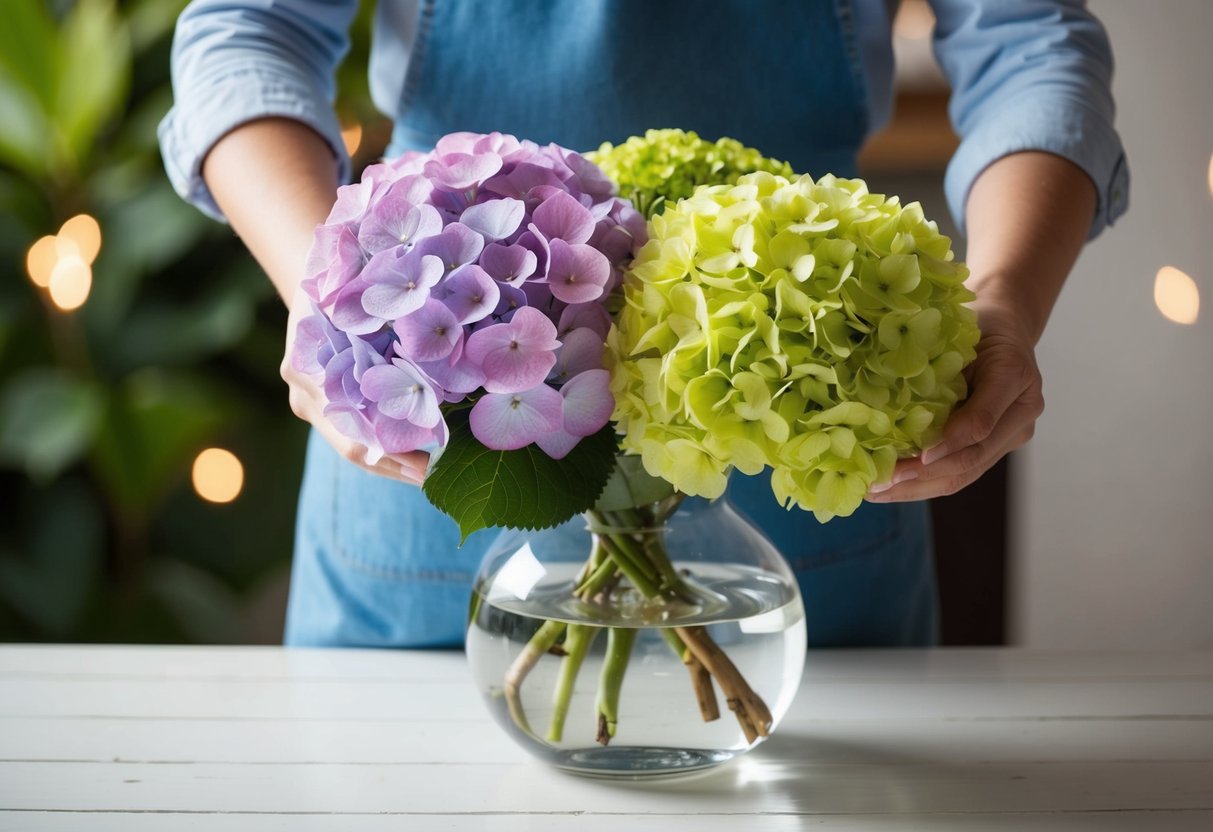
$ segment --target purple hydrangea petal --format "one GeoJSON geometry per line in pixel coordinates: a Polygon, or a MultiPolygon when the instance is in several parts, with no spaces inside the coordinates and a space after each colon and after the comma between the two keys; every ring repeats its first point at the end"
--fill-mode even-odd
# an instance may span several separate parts
{"type": "Polygon", "coordinates": [[[432,362],[424,362],[419,364],[423,371],[445,391],[447,401],[461,401],[465,395],[483,387],[485,380],[484,372],[475,364],[463,356],[455,361],[444,359],[432,362]]]}
{"type": "Polygon", "coordinates": [[[486,180],[483,185],[483,189],[500,195],[519,199],[529,203],[531,190],[540,186],[548,186],[561,187],[561,180],[550,169],[533,163],[523,162],[507,173],[503,173],[486,180]]]}
{"type": "Polygon", "coordinates": [[[486,136],[478,133],[466,131],[457,131],[443,136],[436,143],[433,153],[437,156],[445,156],[451,154],[463,154],[468,155],[476,153],[477,144],[486,136]]]}
{"type": "Polygon", "coordinates": [[[372,342],[375,341],[382,341],[382,336],[391,334],[386,332],[377,334],[381,336],[370,340],[355,336],[350,339],[351,348],[354,359],[353,378],[360,382],[365,371],[370,367],[388,363],[383,353],[383,346],[372,342]]]}
{"type": "Polygon", "coordinates": [[[506,197],[491,200],[470,206],[460,215],[460,222],[480,234],[487,240],[497,241],[508,237],[518,229],[525,215],[525,204],[520,200],[506,197]]]}
{"type": "Polygon", "coordinates": [[[479,265],[495,280],[508,285],[518,285],[534,273],[538,260],[534,252],[521,245],[503,245],[498,242],[486,246],[480,256],[479,265]]]}
{"type": "Polygon", "coordinates": [[[314,314],[300,320],[296,328],[292,349],[291,365],[296,371],[307,374],[319,374],[325,369],[320,360],[321,348],[330,344],[323,316],[319,314],[314,314]]]}
{"type": "Polygon", "coordinates": [[[551,259],[547,277],[548,288],[556,298],[567,303],[584,303],[598,299],[602,295],[606,284],[610,277],[610,264],[603,254],[590,246],[582,244],[569,245],[563,239],[552,239],[550,243],[551,259]]]}
{"type": "Polygon", "coordinates": [[[494,153],[472,154],[456,152],[443,154],[425,164],[424,173],[438,187],[451,191],[463,191],[481,183],[498,172],[503,164],[501,157],[494,153]]]}
{"type": "Polygon", "coordinates": [[[400,318],[420,308],[430,296],[430,289],[438,283],[443,273],[443,263],[437,256],[421,254],[420,247],[400,257],[392,257],[393,250],[375,255],[364,271],[366,278],[370,285],[362,296],[362,305],[366,312],[385,320],[400,318]]]}
{"type": "Polygon", "coordinates": [[[461,223],[451,223],[444,228],[441,233],[421,240],[412,251],[422,256],[433,256],[439,258],[446,272],[450,272],[462,265],[476,262],[484,246],[484,237],[461,223]]]}
{"type": "Polygon", "coordinates": [[[562,419],[562,400],[559,393],[548,385],[540,384],[529,389],[508,394],[488,393],[479,399],[469,415],[470,428],[478,440],[487,447],[496,450],[514,450],[530,444],[544,434],[561,429],[562,419]]]}
{"type": "Polygon", "coordinates": [[[531,280],[545,280],[550,260],[550,251],[549,242],[536,227],[532,222],[526,231],[518,239],[516,244],[532,252],[536,258],[536,266],[531,280]]]}
{"type": "Polygon", "coordinates": [[[384,325],[384,319],[367,312],[363,305],[364,292],[371,286],[360,278],[348,284],[339,291],[332,304],[331,318],[335,326],[347,334],[356,335],[364,335],[376,332],[384,325]]]}
{"type": "Polygon", "coordinates": [[[433,206],[426,204],[414,204],[390,194],[373,208],[359,230],[358,239],[363,248],[373,253],[399,245],[411,245],[418,240],[439,233],[443,227],[441,215],[433,206]]]}
{"type": "Polygon", "coordinates": [[[576,328],[562,337],[562,345],[557,354],[557,360],[552,372],[554,383],[562,384],[589,370],[602,368],[603,362],[604,340],[595,332],[588,328],[576,328]]]}
{"type": "Polygon", "coordinates": [[[434,293],[451,311],[461,325],[480,321],[491,313],[497,306],[500,296],[499,285],[478,265],[465,265],[454,271],[435,288],[434,293]]]}
{"type": "Polygon", "coordinates": [[[441,392],[421,370],[406,359],[396,358],[391,363],[369,368],[363,375],[361,389],[364,396],[377,404],[379,411],[392,418],[405,420],[424,428],[433,428],[441,418],[438,406],[441,392]]]}
{"type": "Polygon", "coordinates": [[[406,316],[395,321],[394,328],[399,338],[399,351],[416,362],[435,361],[449,357],[462,336],[462,328],[454,313],[443,303],[431,297],[418,309],[406,316]]]}
{"type": "Polygon", "coordinates": [[[561,313],[558,320],[558,338],[578,328],[588,328],[597,334],[604,342],[610,329],[612,321],[610,315],[602,303],[570,304],[561,313]]]}
{"type": "Polygon", "coordinates": [[[536,437],[535,442],[546,455],[553,459],[559,460],[563,458],[581,441],[581,437],[571,434],[564,429],[543,433],[536,437]]]}
{"type": "Polygon", "coordinates": [[[384,450],[375,434],[374,428],[363,409],[344,403],[337,402],[327,405],[324,409],[324,414],[336,427],[341,434],[365,446],[366,450],[365,460],[367,464],[374,465],[382,458],[384,450]]]}
{"type": "Polygon", "coordinates": [[[303,290],[315,301],[323,305],[329,304],[338,291],[358,276],[366,261],[366,255],[358,241],[355,228],[352,224],[318,226],[315,231],[314,240],[305,265],[305,274],[309,275],[302,283],[303,290]]]}
{"type": "Polygon", "coordinates": [[[497,322],[510,322],[516,310],[528,306],[528,298],[526,292],[519,287],[503,284],[499,286],[500,296],[496,307],[491,314],[476,325],[477,330],[497,322]]]}
{"type": "Polygon", "coordinates": [[[424,428],[407,421],[392,418],[381,412],[377,412],[371,417],[375,435],[386,453],[407,453],[439,446],[445,443],[446,427],[445,422],[440,421],[439,425],[429,428],[424,428]]]}
{"type": "Polygon", "coordinates": [[[563,429],[577,436],[588,436],[595,433],[607,424],[614,409],[614,400],[610,391],[610,372],[604,369],[598,368],[580,373],[564,384],[560,391],[563,402],[563,429]]]}
{"type": "Polygon", "coordinates": [[[531,221],[541,234],[549,240],[564,240],[566,244],[585,243],[594,232],[594,219],[587,207],[561,190],[544,201],[531,216],[531,221]]]}
{"type": "Polygon", "coordinates": [[[598,200],[611,196],[614,190],[614,185],[597,165],[591,162],[579,153],[554,146],[562,156],[564,163],[572,173],[573,179],[572,184],[580,191],[598,200]]]}
{"type": "Polygon", "coordinates": [[[364,214],[370,201],[374,185],[372,179],[364,179],[358,183],[340,186],[337,190],[337,197],[324,225],[331,225],[354,221],[360,221],[364,214]]]}
{"type": "Polygon", "coordinates": [[[485,373],[484,389],[496,393],[513,393],[531,388],[543,381],[556,361],[554,350],[560,346],[555,327],[543,313],[528,306],[517,310],[509,323],[496,324],[474,332],[468,339],[465,350],[466,356],[485,373]]]}

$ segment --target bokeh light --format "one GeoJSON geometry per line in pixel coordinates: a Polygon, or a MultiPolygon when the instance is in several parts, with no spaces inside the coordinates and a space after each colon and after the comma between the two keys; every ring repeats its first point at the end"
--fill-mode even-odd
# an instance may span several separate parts
{"type": "Polygon", "coordinates": [[[243,466],[237,457],[229,451],[219,448],[209,448],[204,450],[195,458],[192,469],[192,481],[195,491],[202,499],[216,503],[227,503],[232,501],[241,493],[244,477],[243,466]]]}
{"type": "Polygon", "coordinates": [[[83,305],[87,299],[91,290],[92,280],[92,271],[89,265],[77,255],[60,256],[51,272],[47,288],[52,303],[61,310],[67,312],[74,311],[83,305]]]}
{"type": "Polygon", "coordinates": [[[356,154],[360,146],[363,134],[363,129],[360,124],[356,123],[342,129],[341,135],[348,155],[352,157],[356,154]]]}
{"type": "Polygon", "coordinates": [[[101,246],[101,230],[97,220],[86,214],[80,214],[66,221],[60,229],[58,237],[62,240],[68,240],[74,243],[80,257],[90,266],[95,261],[101,246]]]}
{"type": "Polygon", "coordinates": [[[1195,281],[1183,271],[1171,266],[1163,266],[1157,273],[1154,286],[1154,300],[1160,312],[1169,320],[1182,324],[1192,324],[1197,321],[1200,303],[1199,290],[1195,281]]]}
{"type": "Polygon", "coordinates": [[[48,235],[37,240],[29,249],[26,260],[27,272],[31,281],[40,288],[45,288],[49,285],[52,273],[59,259],[59,255],[56,236],[48,235]]]}

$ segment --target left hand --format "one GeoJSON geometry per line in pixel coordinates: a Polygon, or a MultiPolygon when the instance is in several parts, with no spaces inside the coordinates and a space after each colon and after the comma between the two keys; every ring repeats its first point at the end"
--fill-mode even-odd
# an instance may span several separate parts
{"type": "Polygon", "coordinates": [[[1023,445],[1033,436],[1035,423],[1043,411],[1042,383],[1034,352],[1035,339],[1015,311],[1001,304],[981,306],[979,301],[977,308],[982,335],[975,360],[966,371],[971,394],[946,422],[940,443],[924,450],[920,457],[899,460],[890,483],[873,486],[866,499],[871,502],[895,502],[920,500],[953,494],[971,484],[1009,452],[1023,445]]]}

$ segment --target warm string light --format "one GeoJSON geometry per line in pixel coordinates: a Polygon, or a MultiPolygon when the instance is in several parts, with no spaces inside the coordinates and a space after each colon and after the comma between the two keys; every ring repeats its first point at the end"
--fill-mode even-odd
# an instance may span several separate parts
{"type": "Polygon", "coordinates": [[[230,503],[241,493],[244,477],[243,466],[237,457],[229,451],[219,448],[209,448],[204,450],[195,458],[192,469],[192,481],[195,491],[202,499],[216,503],[230,503]]]}
{"type": "Polygon", "coordinates": [[[1154,298],[1156,305],[1163,316],[1174,322],[1182,324],[1194,324],[1198,318],[1200,302],[1199,290],[1195,281],[1183,271],[1171,266],[1164,266],[1157,272],[1154,287],[1154,298]]]}
{"type": "Polygon", "coordinates": [[[27,272],[32,283],[39,288],[47,291],[51,303],[62,311],[69,312],[80,308],[88,298],[92,284],[92,264],[100,251],[102,238],[100,227],[96,219],[85,213],[73,217],[63,224],[57,234],[42,237],[29,248],[26,260],[27,272]]]}

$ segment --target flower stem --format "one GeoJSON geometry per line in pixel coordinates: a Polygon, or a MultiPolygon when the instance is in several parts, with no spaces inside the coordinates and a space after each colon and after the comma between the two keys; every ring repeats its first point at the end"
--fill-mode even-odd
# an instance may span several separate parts
{"type": "Polygon", "coordinates": [[[713,677],[725,695],[728,706],[735,714],[748,742],[753,743],[760,737],[768,737],[773,718],[763,700],[749,685],[740,672],[723,651],[710,637],[704,627],[679,627],[677,632],[689,649],[713,677]]]}
{"type": "Polygon", "coordinates": [[[512,719],[519,728],[528,733],[533,734],[523,708],[520,695],[521,686],[526,677],[543,655],[549,651],[566,628],[566,623],[548,619],[536,632],[524,647],[506,672],[504,683],[504,693],[512,719]]]}
{"type": "Polygon", "coordinates": [[[553,703],[554,708],[547,736],[549,742],[561,742],[563,734],[563,730],[576,680],[584,659],[597,636],[603,628],[587,625],[569,624],[564,642],[565,657],[562,662],[560,676],[554,696],[553,703]]]}
{"type": "Polygon", "coordinates": [[[613,627],[608,630],[608,645],[600,680],[598,695],[598,725],[596,741],[605,746],[616,733],[618,718],[618,705],[623,679],[638,632],[636,628],[613,627]]]}

